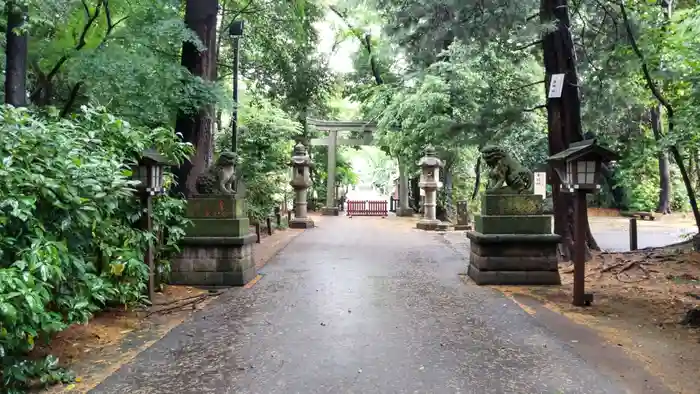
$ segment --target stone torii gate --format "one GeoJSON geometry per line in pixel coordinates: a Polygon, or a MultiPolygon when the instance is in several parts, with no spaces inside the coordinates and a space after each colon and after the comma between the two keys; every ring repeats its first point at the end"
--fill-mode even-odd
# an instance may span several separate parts
{"type": "MultiPolygon", "coordinates": [[[[313,126],[318,130],[324,132],[328,132],[328,138],[312,138],[309,145],[328,146],[328,157],[327,170],[328,174],[327,183],[327,188],[326,205],[322,210],[322,215],[338,215],[338,208],[336,204],[335,188],[337,147],[339,145],[352,146],[365,145],[371,145],[373,138],[372,134],[376,129],[376,123],[367,121],[342,121],[320,120],[307,118],[307,126],[313,126]],[[338,138],[338,131],[358,131],[362,132],[362,138],[350,139],[342,138],[338,138]]],[[[397,210],[397,215],[411,216],[413,212],[408,206],[408,179],[406,175],[404,166],[400,165],[400,183],[399,188],[400,196],[400,206],[397,210]]]]}
{"type": "Polygon", "coordinates": [[[327,189],[326,204],[322,211],[322,215],[338,216],[338,208],[336,204],[335,187],[337,156],[337,145],[353,146],[362,145],[370,145],[372,141],[372,132],[376,130],[376,124],[372,122],[362,121],[341,121],[319,120],[307,118],[307,126],[313,126],[318,130],[324,132],[328,132],[328,137],[324,138],[315,138],[310,140],[310,145],[328,146],[327,181],[327,189]],[[338,138],[338,131],[361,131],[363,139],[352,139],[338,138]]]}

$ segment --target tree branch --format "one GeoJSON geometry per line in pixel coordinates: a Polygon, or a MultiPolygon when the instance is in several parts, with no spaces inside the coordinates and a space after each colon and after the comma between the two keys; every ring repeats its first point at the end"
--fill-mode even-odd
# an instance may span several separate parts
{"type": "Polygon", "coordinates": [[[519,87],[508,89],[505,90],[507,91],[515,91],[519,90],[536,85],[545,83],[545,80],[540,80],[542,81],[538,81],[527,84],[519,87]]]}
{"type": "MultiPolygon", "coordinates": [[[[87,20],[79,37],[78,42],[73,51],[80,51],[86,44],[86,37],[90,29],[99,16],[104,1],[102,0],[96,5],[95,12],[91,13],[89,8],[85,0],[81,0],[84,9],[86,13],[87,20]]],[[[72,55],[72,54],[64,54],[57,62],[44,79],[45,84],[49,84],[58,72],[62,66],[72,55]]],[[[30,100],[35,102],[41,92],[46,86],[39,85],[32,94],[31,92],[30,100]]]]}
{"type": "Polygon", "coordinates": [[[652,78],[644,55],[641,51],[638,45],[630,24],[624,4],[621,1],[620,6],[621,14],[625,25],[625,29],[632,48],[634,52],[641,62],[641,67],[645,81],[654,97],[658,100],[660,104],[664,106],[666,110],[673,114],[673,109],[669,102],[663,97],[657,85],[652,78]]]}
{"type": "Polygon", "coordinates": [[[533,46],[538,45],[542,43],[542,40],[537,40],[537,41],[518,47],[514,48],[513,51],[518,51],[526,49],[533,46]]]}
{"type": "Polygon", "coordinates": [[[333,5],[330,5],[329,7],[331,11],[335,13],[348,27],[355,36],[366,49],[370,58],[370,65],[375,81],[377,85],[382,85],[384,82],[378,69],[378,65],[371,46],[371,36],[368,32],[363,36],[359,32],[348,20],[347,16],[333,5]]]}
{"type": "MultiPolygon", "coordinates": [[[[102,0],[97,9],[96,10],[94,17],[90,23],[91,25],[98,15],[100,5],[104,5],[105,16],[107,24],[107,28],[104,36],[98,45],[100,49],[104,47],[114,28],[127,19],[128,15],[122,18],[113,23],[109,5],[109,0],[102,0]]],[[[80,89],[84,84],[82,81],[76,83],[71,90],[69,97],[61,112],[60,116],[65,117],[70,112],[80,90],[80,89]]],[[[83,44],[80,48],[76,47],[77,51],[85,45],[85,39],[81,36],[81,43],[83,44]]],[[[46,82],[49,83],[51,77],[50,74],[46,77],[46,82]]],[[[83,0],[83,5],[88,8],[83,0]]]]}
{"type": "MultiPolygon", "coordinates": [[[[227,25],[227,30],[231,28],[232,25],[240,15],[246,13],[246,11],[252,4],[252,0],[249,0],[244,7],[239,10],[233,12],[232,11],[233,15],[231,22],[227,25]]],[[[223,26],[223,22],[222,20],[222,24],[223,26]]]]}
{"type": "Polygon", "coordinates": [[[69,112],[70,112],[75,101],[77,97],[79,91],[83,84],[83,82],[79,82],[75,84],[71,90],[69,97],[60,114],[61,118],[67,116],[69,112]]]}
{"type": "Polygon", "coordinates": [[[539,109],[546,109],[547,107],[546,103],[541,105],[535,106],[536,107],[523,109],[522,108],[521,112],[533,112],[539,109]]]}

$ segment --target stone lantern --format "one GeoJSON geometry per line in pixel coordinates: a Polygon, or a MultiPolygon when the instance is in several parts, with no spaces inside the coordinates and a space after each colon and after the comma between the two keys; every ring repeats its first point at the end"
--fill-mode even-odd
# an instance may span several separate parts
{"type": "Polygon", "coordinates": [[[424,192],[423,217],[416,225],[417,229],[428,230],[436,230],[441,223],[436,217],[436,210],[437,190],[439,186],[439,168],[443,166],[443,162],[436,156],[435,148],[429,144],[425,149],[423,158],[421,158],[418,164],[421,168],[421,174],[419,186],[424,192]]]}
{"type": "Polygon", "coordinates": [[[314,223],[312,219],[308,217],[307,210],[307,190],[312,184],[310,173],[310,169],[313,165],[305,147],[302,143],[297,143],[294,148],[292,158],[290,164],[292,168],[292,179],[290,183],[295,192],[295,217],[289,223],[289,228],[310,228],[314,227],[314,223]]]}

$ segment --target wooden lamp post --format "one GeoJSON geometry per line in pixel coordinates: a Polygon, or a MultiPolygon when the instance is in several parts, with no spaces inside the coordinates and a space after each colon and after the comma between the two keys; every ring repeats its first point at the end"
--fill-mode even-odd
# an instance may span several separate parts
{"type": "Polygon", "coordinates": [[[560,190],[574,193],[575,216],[574,231],[574,254],[573,258],[574,274],[573,305],[578,306],[590,305],[593,295],[585,293],[585,266],[587,218],[586,194],[598,192],[602,180],[601,163],[616,160],[619,155],[597,144],[595,139],[589,139],[570,144],[569,148],[549,157],[548,161],[558,176],[562,185],[560,190]]]}
{"type": "MultiPolygon", "coordinates": [[[[141,218],[141,228],[150,233],[152,232],[152,195],[164,194],[164,171],[165,167],[171,165],[166,159],[156,151],[152,149],[144,151],[137,165],[133,167],[133,178],[137,183],[136,187],[141,200],[141,205],[144,210],[144,213],[141,218]]],[[[146,254],[145,252],[144,263],[148,266],[149,272],[148,294],[150,300],[153,300],[155,292],[155,271],[153,243],[149,238],[146,254]]]]}

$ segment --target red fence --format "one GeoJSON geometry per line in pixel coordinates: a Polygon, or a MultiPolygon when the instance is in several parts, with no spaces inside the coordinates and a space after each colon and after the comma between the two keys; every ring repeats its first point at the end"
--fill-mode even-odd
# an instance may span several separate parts
{"type": "Polygon", "coordinates": [[[388,216],[388,205],[387,201],[383,200],[369,201],[356,201],[349,200],[347,203],[347,216],[388,216]]]}

